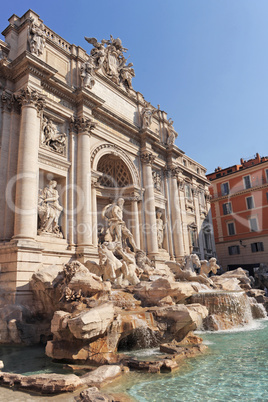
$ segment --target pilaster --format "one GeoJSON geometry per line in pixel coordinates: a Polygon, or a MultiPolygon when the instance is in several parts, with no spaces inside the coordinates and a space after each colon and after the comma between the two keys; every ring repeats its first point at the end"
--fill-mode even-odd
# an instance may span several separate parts
{"type": "Polygon", "coordinates": [[[146,226],[145,229],[147,245],[147,249],[148,255],[152,257],[158,254],[157,234],[156,225],[155,205],[154,194],[154,186],[152,174],[152,165],[155,158],[152,153],[145,151],[141,154],[141,159],[143,166],[143,179],[145,191],[144,194],[144,202],[145,222],[146,226]]]}
{"type": "Polygon", "coordinates": [[[169,176],[170,184],[170,192],[171,208],[172,228],[173,242],[175,257],[176,259],[180,259],[184,256],[184,252],[183,237],[182,228],[181,213],[177,182],[180,171],[177,167],[171,167],[169,176]]]}
{"type": "Polygon", "coordinates": [[[83,117],[75,120],[75,125],[78,134],[77,157],[77,244],[80,249],[85,247],[92,246],[92,230],[91,207],[91,175],[90,152],[90,143],[91,131],[97,125],[90,119],[84,119],[83,117]]]}
{"type": "Polygon", "coordinates": [[[14,239],[24,238],[34,240],[37,233],[37,214],[38,192],[38,153],[39,145],[40,123],[39,113],[44,105],[44,98],[40,93],[28,86],[26,89],[22,89],[16,97],[21,105],[21,115],[20,130],[16,184],[15,212],[14,239]]]}

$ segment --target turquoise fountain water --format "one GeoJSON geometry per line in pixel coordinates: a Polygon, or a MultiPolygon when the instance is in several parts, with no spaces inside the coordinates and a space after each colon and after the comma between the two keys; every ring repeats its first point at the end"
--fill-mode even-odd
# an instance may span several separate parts
{"type": "Polygon", "coordinates": [[[183,369],[171,375],[162,375],[155,379],[148,377],[148,381],[136,384],[128,390],[128,393],[138,401],[142,402],[147,401],[167,401],[190,402],[194,401],[207,402],[218,401],[222,402],[239,401],[247,402],[258,401],[268,401],[268,320],[255,321],[251,327],[238,331],[234,330],[223,332],[204,333],[200,334],[209,348],[208,354],[189,360],[183,369]]]}
{"type": "MultiPolygon", "coordinates": [[[[132,373],[116,386],[109,386],[108,392],[126,392],[137,401],[143,402],[147,401],[154,402],[172,401],[183,402],[228,402],[226,401],[261,402],[268,401],[268,320],[263,320],[254,321],[250,326],[235,330],[199,333],[209,347],[207,353],[196,358],[187,360],[180,369],[172,374],[153,375],[142,373],[132,373]]],[[[54,363],[44,355],[44,348],[28,348],[12,347],[8,348],[3,346],[0,350],[0,359],[4,360],[6,370],[21,373],[28,375],[34,372],[63,372],[62,365],[54,363]]],[[[18,401],[22,402],[37,401],[46,401],[46,397],[15,392],[5,388],[0,388],[0,401],[18,401]]],[[[74,400],[74,393],[49,397],[50,401],[61,401],[68,402],[74,400]]],[[[141,350],[135,353],[142,359],[148,359],[152,352],[156,359],[159,352],[155,350],[141,350]]]]}

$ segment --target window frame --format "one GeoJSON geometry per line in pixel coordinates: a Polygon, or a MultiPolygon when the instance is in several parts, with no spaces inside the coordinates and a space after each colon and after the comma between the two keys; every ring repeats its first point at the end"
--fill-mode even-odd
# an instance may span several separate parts
{"type": "Polygon", "coordinates": [[[233,246],[228,246],[228,251],[229,255],[239,255],[240,253],[240,246],[238,245],[231,245],[233,246]],[[238,252],[233,252],[233,251],[236,247],[236,251],[238,252]]]}
{"type": "Polygon", "coordinates": [[[229,201],[227,202],[222,204],[223,215],[229,215],[233,213],[232,206],[232,205],[231,201],[229,201]]]}
{"type": "Polygon", "coordinates": [[[230,188],[229,181],[222,183],[221,184],[221,192],[222,196],[225,196],[230,194],[230,188]],[[226,193],[224,190],[223,191],[225,185],[227,185],[228,189],[226,193]]]}
{"type": "Polygon", "coordinates": [[[252,194],[251,196],[245,197],[246,204],[247,210],[251,210],[255,208],[254,196],[252,194]],[[250,208],[248,204],[248,200],[247,202],[248,199],[252,199],[252,207],[250,208]]]}
{"type": "Polygon", "coordinates": [[[259,232],[259,227],[258,220],[257,216],[252,216],[248,218],[250,232],[259,232]],[[252,229],[251,221],[254,220],[256,221],[256,225],[257,229],[256,230],[252,229]]]}
{"type": "Polygon", "coordinates": [[[248,189],[252,188],[251,176],[249,175],[245,175],[247,176],[243,176],[244,189],[248,189]],[[246,184],[246,178],[249,178],[249,188],[246,184]]]}
{"type": "Polygon", "coordinates": [[[236,231],[235,222],[233,221],[230,221],[226,222],[227,226],[227,230],[228,236],[232,236],[236,235],[236,231]],[[229,225],[233,224],[231,225],[233,225],[233,230],[235,232],[231,234],[229,229],[229,225]]]}
{"type": "Polygon", "coordinates": [[[263,252],[264,250],[263,242],[254,242],[256,243],[251,243],[251,251],[252,253],[257,252],[263,252]],[[255,247],[255,251],[254,249],[255,247]]]}
{"type": "Polygon", "coordinates": [[[193,200],[192,192],[192,188],[190,183],[186,182],[185,183],[185,196],[186,200],[191,201],[193,200]],[[188,193],[187,189],[189,189],[189,196],[188,198],[187,191],[188,193]]]}

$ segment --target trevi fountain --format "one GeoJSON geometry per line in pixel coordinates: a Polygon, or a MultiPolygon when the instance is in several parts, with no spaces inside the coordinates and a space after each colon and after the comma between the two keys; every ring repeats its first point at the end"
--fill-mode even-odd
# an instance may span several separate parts
{"type": "Polygon", "coordinates": [[[172,121],[160,107],[155,108],[133,89],[132,80],[135,75],[132,62],[127,64],[126,51],[119,38],[102,39],[84,37],[92,48],[89,55],[81,47],[70,44],[46,26],[36,13],[29,9],[21,18],[13,14],[4,32],[5,42],[0,39],[1,142],[0,165],[1,170],[0,285],[0,401],[60,400],[71,401],[238,401],[268,401],[267,296],[268,268],[261,265],[253,279],[241,268],[223,273],[216,258],[210,208],[209,183],[205,175],[205,168],[193,160],[175,145],[176,133],[172,121]]]}

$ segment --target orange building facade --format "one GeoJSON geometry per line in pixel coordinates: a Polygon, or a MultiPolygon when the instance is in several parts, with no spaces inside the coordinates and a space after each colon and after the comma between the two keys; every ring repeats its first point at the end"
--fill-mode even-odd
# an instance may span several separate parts
{"type": "Polygon", "coordinates": [[[219,167],[212,173],[206,176],[211,182],[210,188],[212,217],[217,255],[218,259],[224,270],[229,270],[241,267],[248,270],[252,274],[253,268],[259,266],[260,263],[268,263],[268,157],[261,157],[258,153],[254,158],[244,161],[242,158],[239,165],[234,165],[224,169],[219,167]]]}

